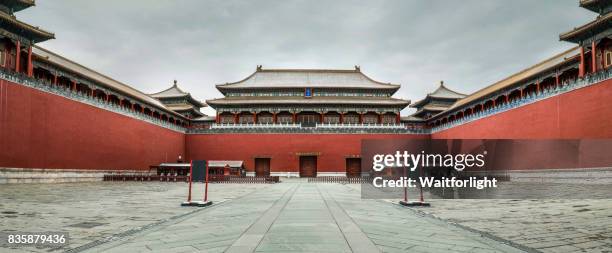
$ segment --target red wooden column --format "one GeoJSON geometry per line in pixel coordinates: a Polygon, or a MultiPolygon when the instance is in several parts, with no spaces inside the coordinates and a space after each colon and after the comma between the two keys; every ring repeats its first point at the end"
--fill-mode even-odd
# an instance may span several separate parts
{"type": "Polygon", "coordinates": [[[584,77],[585,67],[585,62],[584,47],[580,47],[580,57],[579,72],[579,76],[580,78],[584,77]]]}
{"type": "Polygon", "coordinates": [[[325,119],[324,113],[320,113],[320,122],[323,123],[324,123],[324,117],[325,119]]]}
{"type": "Polygon", "coordinates": [[[216,122],[218,124],[220,121],[220,116],[219,112],[216,112],[215,124],[216,122]]]}
{"type": "Polygon", "coordinates": [[[382,118],[383,114],[378,114],[378,124],[382,124],[382,118]]]}
{"type": "Polygon", "coordinates": [[[293,114],[292,112],[292,119],[293,123],[297,123],[297,119],[295,111],[293,114]]]}
{"type": "Polygon", "coordinates": [[[363,124],[363,113],[360,113],[359,116],[359,123],[362,124],[363,124]]]}
{"type": "Polygon", "coordinates": [[[558,86],[559,86],[560,81],[559,78],[559,74],[556,74],[555,79],[555,85],[558,86]]]}
{"type": "Polygon", "coordinates": [[[509,101],[509,95],[505,94],[507,95],[503,95],[505,96],[505,102],[508,103],[509,101]]]}
{"type": "Polygon", "coordinates": [[[344,123],[344,114],[346,113],[340,113],[340,122],[339,120],[340,124],[342,124],[344,123]]]}
{"type": "Polygon", "coordinates": [[[592,65],[591,72],[594,73],[597,71],[597,65],[596,58],[597,60],[596,51],[596,43],[594,40],[592,43],[591,55],[592,57],[592,65]]]}
{"type": "Polygon", "coordinates": [[[57,74],[54,74],[53,77],[53,84],[55,85],[59,84],[58,83],[57,84],[58,80],[57,74]]]}
{"type": "Polygon", "coordinates": [[[277,113],[275,113],[277,112],[273,113],[273,123],[276,124],[277,122],[277,113]]]}
{"type": "Polygon", "coordinates": [[[238,113],[234,113],[233,118],[234,124],[238,124],[238,113]]]}
{"type": "Polygon", "coordinates": [[[74,80],[72,80],[72,90],[76,90],[76,81],[74,80]]]}
{"type": "Polygon", "coordinates": [[[33,75],[32,55],[32,48],[30,45],[28,48],[27,71],[27,73],[28,77],[32,77],[33,75]]]}
{"type": "Polygon", "coordinates": [[[401,118],[400,113],[397,113],[396,116],[396,123],[399,124],[401,123],[401,118]]]}
{"type": "Polygon", "coordinates": [[[257,122],[257,114],[255,111],[253,114],[253,121],[255,125],[257,122]]]}
{"type": "Polygon", "coordinates": [[[541,92],[540,91],[540,81],[538,81],[540,80],[536,81],[537,93],[541,92]]]}
{"type": "Polygon", "coordinates": [[[16,57],[15,61],[16,63],[15,70],[16,72],[20,72],[20,58],[21,52],[20,47],[21,49],[21,44],[19,40],[17,40],[16,43],[16,57]]]}

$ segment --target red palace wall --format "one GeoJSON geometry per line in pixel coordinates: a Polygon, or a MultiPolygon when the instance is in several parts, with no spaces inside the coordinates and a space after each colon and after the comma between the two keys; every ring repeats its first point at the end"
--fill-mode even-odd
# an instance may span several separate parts
{"type": "Polygon", "coordinates": [[[391,134],[195,134],[187,136],[186,141],[187,159],[231,160],[244,160],[247,171],[254,172],[254,157],[270,157],[270,172],[299,172],[299,155],[306,153],[317,153],[317,172],[345,172],[345,157],[352,155],[361,155],[361,139],[406,139],[427,138],[427,135],[391,134]]]}
{"type": "Polygon", "coordinates": [[[175,162],[179,155],[184,155],[185,134],[163,128],[155,125],[58,96],[46,93],[0,79],[0,167],[27,168],[90,169],[148,169],[150,165],[166,162],[175,162]]]}
{"type": "Polygon", "coordinates": [[[579,139],[602,138],[612,138],[612,79],[600,83],[553,97],[528,105],[498,114],[432,134],[432,138],[437,139],[579,139]]]}

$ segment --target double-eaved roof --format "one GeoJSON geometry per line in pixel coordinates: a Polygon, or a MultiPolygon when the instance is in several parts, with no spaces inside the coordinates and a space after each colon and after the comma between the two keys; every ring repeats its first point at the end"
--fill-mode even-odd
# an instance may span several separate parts
{"type": "Polygon", "coordinates": [[[455,101],[463,98],[467,96],[466,94],[463,94],[452,90],[446,87],[442,81],[441,81],[439,86],[436,90],[432,92],[427,94],[425,98],[412,104],[411,107],[415,108],[419,108],[422,107],[431,101],[436,99],[443,100],[455,101]]]}
{"type": "Polygon", "coordinates": [[[320,69],[264,69],[260,65],[253,74],[238,82],[221,84],[215,85],[224,95],[226,90],[233,89],[250,89],[273,88],[323,88],[366,89],[390,89],[395,91],[400,88],[400,84],[383,83],[372,79],[361,72],[359,66],[354,69],[344,70],[320,69]]]}
{"type": "Polygon", "coordinates": [[[193,98],[190,93],[184,91],[178,87],[177,82],[178,81],[174,80],[174,84],[169,88],[156,93],[148,94],[152,97],[157,99],[162,100],[170,98],[185,98],[191,103],[197,106],[202,107],[206,107],[206,104],[203,103],[193,98]]]}
{"type": "Polygon", "coordinates": [[[304,97],[302,96],[281,96],[277,97],[267,96],[242,96],[240,97],[228,97],[208,100],[206,101],[210,106],[219,105],[228,105],[251,104],[302,104],[306,105],[321,104],[367,104],[390,105],[406,106],[409,105],[410,101],[401,99],[386,97],[355,97],[323,96],[304,97]]]}

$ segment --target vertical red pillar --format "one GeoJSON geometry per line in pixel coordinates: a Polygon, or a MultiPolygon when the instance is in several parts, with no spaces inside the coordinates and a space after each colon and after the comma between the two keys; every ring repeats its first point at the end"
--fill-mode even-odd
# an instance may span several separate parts
{"type": "Polygon", "coordinates": [[[592,45],[591,51],[592,65],[591,72],[594,73],[597,71],[597,63],[596,58],[597,60],[596,47],[596,42],[594,41],[593,40],[592,45]]]}
{"type": "Polygon", "coordinates": [[[30,77],[34,76],[33,75],[32,55],[32,48],[30,45],[28,48],[27,71],[27,75],[30,77]]]}
{"type": "Polygon", "coordinates": [[[505,95],[505,102],[508,103],[509,101],[509,95],[505,95]]]}
{"type": "Polygon", "coordinates": [[[234,116],[233,120],[234,124],[237,124],[238,122],[238,113],[235,113],[234,116]]]}
{"type": "Polygon", "coordinates": [[[396,116],[396,123],[399,124],[401,123],[401,118],[400,113],[397,113],[396,116]]]}
{"type": "Polygon", "coordinates": [[[537,81],[536,83],[537,93],[541,92],[540,91],[540,81],[537,81]]]}
{"type": "Polygon", "coordinates": [[[378,124],[382,124],[382,114],[379,114],[378,117],[378,124]]]}
{"type": "Polygon", "coordinates": [[[579,72],[579,76],[580,78],[584,77],[585,65],[584,67],[585,63],[584,47],[580,47],[580,57],[579,72]]]}
{"type": "Polygon", "coordinates": [[[21,44],[19,40],[17,40],[16,43],[16,53],[15,66],[15,70],[16,72],[20,72],[20,65],[21,44]]]}
{"type": "Polygon", "coordinates": [[[340,122],[339,120],[340,124],[342,124],[344,123],[344,113],[340,113],[340,122]]]}
{"type": "Polygon", "coordinates": [[[559,86],[560,81],[559,78],[559,74],[556,74],[555,79],[555,85],[558,86],[559,86]]]}
{"type": "Polygon", "coordinates": [[[325,113],[320,113],[320,123],[324,123],[324,116],[325,118],[324,114],[325,113]]]}
{"type": "Polygon", "coordinates": [[[53,84],[56,85],[57,85],[58,79],[57,74],[54,74],[53,77],[53,84]]]}
{"type": "Polygon", "coordinates": [[[276,124],[277,122],[277,113],[273,113],[273,123],[276,124]]]}
{"type": "Polygon", "coordinates": [[[220,122],[220,115],[218,111],[216,114],[215,123],[219,124],[218,123],[220,122]]]}
{"type": "Polygon", "coordinates": [[[253,123],[257,123],[257,114],[255,111],[253,114],[253,123]]]}
{"type": "Polygon", "coordinates": [[[72,90],[76,90],[76,81],[74,80],[72,80],[72,90]]]}
{"type": "Polygon", "coordinates": [[[90,93],[90,96],[93,98],[95,96],[94,92],[96,92],[92,89],[90,93]]]}
{"type": "Polygon", "coordinates": [[[362,124],[363,124],[363,113],[360,113],[359,116],[359,123],[362,124]]]}
{"type": "Polygon", "coordinates": [[[297,120],[296,113],[292,113],[292,119],[293,123],[297,123],[297,120]]]}

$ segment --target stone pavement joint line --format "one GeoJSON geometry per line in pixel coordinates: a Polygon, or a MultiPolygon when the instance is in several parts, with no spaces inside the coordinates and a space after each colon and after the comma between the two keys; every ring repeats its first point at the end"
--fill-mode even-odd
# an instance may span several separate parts
{"type": "Polygon", "coordinates": [[[399,206],[382,201],[361,199],[359,193],[339,184],[314,184],[294,181],[277,184],[233,200],[187,215],[182,218],[133,235],[126,239],[102,244],[90,249],[91,252],[288,252],[470,252],[524,252],[524,251],[439,220],[424,216],[399,206]]]}
{"type": "Polygon", "coordinates": [[[337,224],[341,230],[353,252],[381,252],[375,245],[362,231],[359,227],[347,214],[339,205],[328,192],[322,193],[320,189],[317,188],[327,205],[337,224]]]}
{"type": "Polygon", "coordinates": [[[253,252],[260,243],[264,236],[268,231],[271,226],[299,187],[299,185],[288,191],[278,200],[253,224],[224,252],[238,252],[236,253],[245,252],[253,252]]]}

